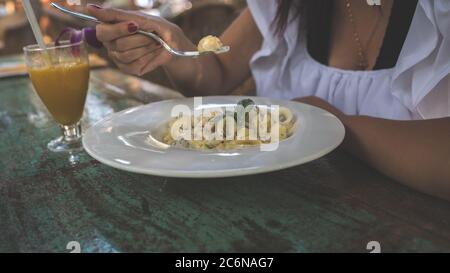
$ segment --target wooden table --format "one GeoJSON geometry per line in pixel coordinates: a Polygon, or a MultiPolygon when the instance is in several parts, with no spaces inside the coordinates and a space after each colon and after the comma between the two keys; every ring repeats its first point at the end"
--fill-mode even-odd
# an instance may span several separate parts
{"type": "MultiPolygon", "coordinates": [[[[133,174],[117,170],[101,164],[84,153],[80,154],[81,164],[71,165],[67,155],[51,153],[46,149],[46,143],[60,133],[56,125],[50,118],[34,93],[27,77],[0,79],[0,252],[68,252],[65,247],[69,241],[79,241],[83,252],[264,252],[368,252],[365,247],[369,241],[379,241],[382,252],[450,252],[450,204],[408,189],[385,177],[339,150],[308,164],[269,174],[223,179],[174,179],[133,174]]],[[[135,83],[135,79],[110,70],[92,71],[93,80],[84,119],[85,123],[90,124],[113,112],[141,104],[140,99],[153,100],[157,98],[131,92],[132,96],[100,83],[112,80],[135,83]]]]}

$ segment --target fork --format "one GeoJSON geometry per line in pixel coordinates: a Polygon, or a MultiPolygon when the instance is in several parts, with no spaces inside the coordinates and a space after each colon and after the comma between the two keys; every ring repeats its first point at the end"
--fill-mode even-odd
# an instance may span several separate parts
{"type": "MultiPolygon", "coordinates": [[[[184,51],[178,50],[173,48],[169,45],[160,37],[154,33],[148,32],[142,30],[138,30],[137,33],[149,37],[153,39],[162,45],[167,51],[173,55],[180,57],[189,57],[194,58],[202,55],[213,54],[220,54],[228,52],[231,48],[228,46],[224,46],[220,49],[216,51],[207,51],[203,52],[195,51],[184,51]]],[[[78,12],[72,11],[61,6],[53,2],[50,5],[55,8],[62,12],[86,21],[90,21],[97,24],[104,23],[94,17],[78,12]]]]}

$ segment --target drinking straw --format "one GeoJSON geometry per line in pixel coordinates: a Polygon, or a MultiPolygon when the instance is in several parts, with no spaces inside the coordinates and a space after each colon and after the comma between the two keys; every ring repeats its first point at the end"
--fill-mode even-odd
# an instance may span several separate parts
{"type": "Polygon", "coordinates": [[[28,20],[31,26],[33,33],[38,44],[41,49],[44,50],[44,57],[49,65],[51,65],[50,59],[46,51],[46,47],[44,42],[42,33],[39,26],[38,22],[32,7],[30,0],[22,0],[25,13],[28,20]]]}

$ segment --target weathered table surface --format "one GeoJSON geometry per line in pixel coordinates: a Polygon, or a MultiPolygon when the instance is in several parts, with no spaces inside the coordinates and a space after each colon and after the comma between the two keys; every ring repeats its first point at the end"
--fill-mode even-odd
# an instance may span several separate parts
{"type": "MultiPolygon", "coordinates": [[[[381,251],[450,252],[450,203],[415,192],[392,181],[339,150],[308,164],[269,174],[223,179],[173,179],[128,173],[105,166],[82,152],[80,164],[72,166],[67,155],[47,152],[46,142],[60,133],[56,124],[50,119],[39,100],[33,92],[28,77],[0,79],[0,252],[68,252],[65,247],[69,241],[79,241],[83,252],[339,252],[366,252],[367,243],[374,240],[381,243],[381,251]]],[[[89,124],[115,111],[141,104],[138,100],[125,95],[113,88],[92,84],[85,114],[85,122],[89,124]]],[[[108,70],[92,72],[93,77],[105,81],[117,79],[117,75],[108,70]]],[[[128,82],[129,78],[122,76],[119,81],[128,82]]]]}

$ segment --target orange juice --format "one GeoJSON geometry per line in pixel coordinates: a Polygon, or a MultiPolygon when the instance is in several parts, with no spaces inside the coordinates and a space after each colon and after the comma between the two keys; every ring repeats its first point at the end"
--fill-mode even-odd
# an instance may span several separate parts
{"type": "Polygon", "coordinates": [[[36,91],[43,102],[56,121],[63,125],[73,125],[80,121],[83,113],[89,82],[89,65],[86,63],[66,63],[54,65],[50,67],[38,68],[29,68],[29,72],[31,80],[36,91]]]}

